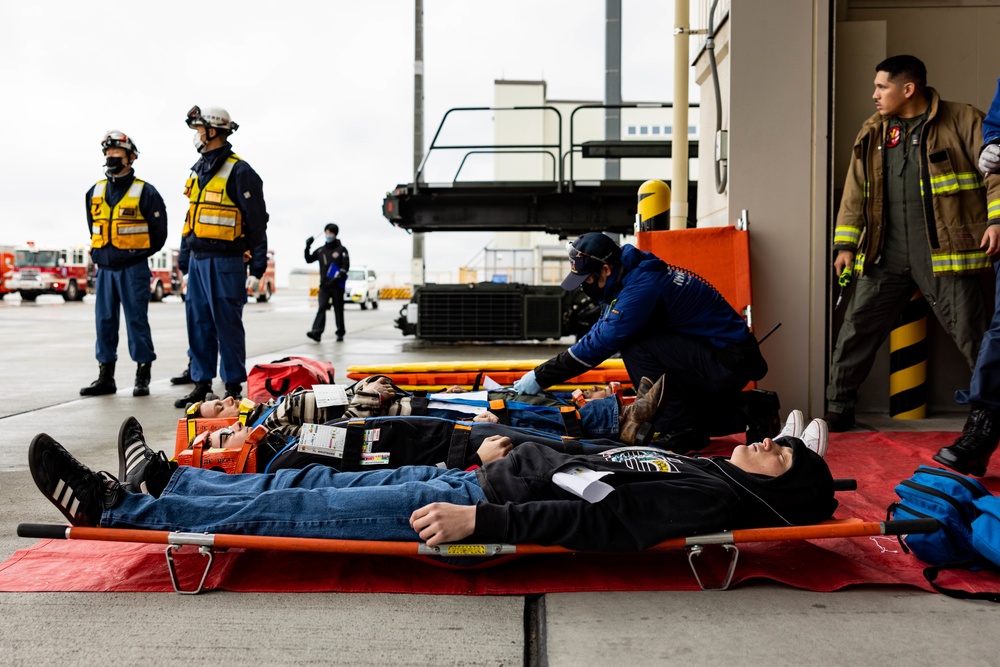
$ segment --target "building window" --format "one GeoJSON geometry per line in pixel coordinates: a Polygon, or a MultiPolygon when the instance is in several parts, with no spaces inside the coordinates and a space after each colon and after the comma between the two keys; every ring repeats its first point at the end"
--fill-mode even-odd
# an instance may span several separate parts
{"type": "Polygon", "coordinates": [[[627,134],[630,135],[635,135],[636,133],[636,126],[632,125],[629,125],[627,129],[627,134]]]}
{"type": "Polygon", "coordinates": [[[648,134],[649,128],[648,126],[640,126],[640,135],[644,135],[648,134]]]}
{"type": "Polygon", "coordinates": [[[651,130],[653,135],[659,135],[660,133],[660,126],[652,126],[651,130]]]}

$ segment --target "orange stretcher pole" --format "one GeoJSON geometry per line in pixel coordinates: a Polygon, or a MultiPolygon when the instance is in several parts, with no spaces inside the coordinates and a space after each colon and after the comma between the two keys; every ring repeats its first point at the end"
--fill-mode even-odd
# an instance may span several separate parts
{"type": "MultiPolygon", "coordinates": [[[[530,544],[512,545],[451,544],[430,547],[418,542],[358,540],[194,533],[107,528],[93,528],[46,524],[19,524],[17,531],[18,536],[48,539],[84,539],[106,541],[202,546],[206,547],[402,556],[489,556],[501,554],[533,555],[575,553],[580,551],[563,547],[530,544]]],[[[935,520],[906,520],[865,522],[854,519],[842,519],[814,525],[747,529],[670,539],[656,545],[650,550],[673,550],[695,545],[724,544],[882,535],[893,535],[933,532],[939,528],[935,520]]]]}
{"type": "MultiPolygon", "coordinates": [[[[431,547],[418,542],[347,540],[196,533],[105,528],[92,528],[45,524],[18,524],[17,536],[50,539],[77,539],[166,544],[165,556],[170,579],[176,592],[190,595],[202,592],[213,563],[215,548],[234,548],[416,557],[429,557],[438,564],[449,567],[458,566],[439,558],[472,557],[486,558],[470,567],[497,565],[512,558],[526,555],[575,553],[570,549],[558,546],[493,544],[448,544],[431,547]],[[182,590],[173,556],[174,551],[184,545],[195,545],[207,559],[200,581],[194,589],[182,590]]],[[[739,552],[737,543],[880,535],[896,535],[934,532],[940,528],[935,519],[865,522],[855,519],[843,519],[807,526],[747,529],[666,540],[655,546],[651,550],[673,550],[686,548],[692,572],[702,590],[725,590],[731,584],[739,552]],[[719,545],[729,554],[728,571],[719,583],[707,583],[702,579],[697,562],[706,546],[719,545]]]]}

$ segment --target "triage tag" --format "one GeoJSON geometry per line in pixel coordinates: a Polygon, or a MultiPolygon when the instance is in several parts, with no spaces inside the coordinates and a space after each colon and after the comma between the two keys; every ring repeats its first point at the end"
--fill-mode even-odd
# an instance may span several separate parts
{"type": "Polygon", "coordinates": [[[314,393],[317,408],[322,408],[340,405],[347,405],[349,402],[344,385],[330,384],[323,384],[321,385],[313,385],[312,389],[314,393]]]}
{"type": "Polygon", "coordinates": [[[347,432],[345,428],[336,428],[329,426],[314,424],[303,424],[296,447],[299,452],[308,452],[326,455],[342,459],[346,440],[347,432]]]}

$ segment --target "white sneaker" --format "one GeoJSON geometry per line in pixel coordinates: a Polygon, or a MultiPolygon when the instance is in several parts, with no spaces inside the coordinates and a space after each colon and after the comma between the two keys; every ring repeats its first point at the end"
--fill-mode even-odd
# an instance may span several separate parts
{"type": "Polygon", "coordinates": [[[795,409],[790,412],[783,427],[780,432],[776,435],[774,439],[782,437],[801,437],[804,429],[804,418],[803,413],[799,410],[795,409]]]}
{"type": "Polygon", "coordinates": [[[813,419],[800,436],[804,444],[810,449],[814,451],[824,458],[828,447],[828,436],[829,430],[828,425],[823,419],[813,419]]]}

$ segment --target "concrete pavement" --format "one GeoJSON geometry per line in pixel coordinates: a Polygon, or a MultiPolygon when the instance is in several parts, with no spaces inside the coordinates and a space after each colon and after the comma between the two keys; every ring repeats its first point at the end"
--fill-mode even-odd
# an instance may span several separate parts
{"type": "MultiPolygon", "coordinates": [[[[954,600],[909,589],[867,588],[821,594],[761,583],[726,592],[558,594],[531,598],[329,594],[237,594],[217,591],[193,597],[170,594],[0,594],[0,665],[101,664],[105,663],[262,665],[333,664],[579,665],[744,664],[794,665],[881,662],[916,665],[948,663],[993,665],[997,659],[992,630],[1000,619],[1000,606],[954,600]]],[[[151,443],[172,446],[178,411],[171,403],[186,390],[169,385],[168,378],[186,366],[183,303],[170,298],[149,308],[157,354],[149,398],[131,397],[135,365],[128,359],[124,327],[119,348],[118,395],[81,400],[77,391],[96,377],[92,297],[70,305],[50,296],[22,305],[15,295],[0,302],[0,376],[6,399],[0,410],[0,560],[33,542],[14,535],[19,522],[60,522],[62,517],[36,490],[26,466],[27,444],[36,433],[46,431],[94,469],[117,470],[116,437],[120,421],[132,414],[140,420],[151,443]]],[[[305,293],[282,290],[267,304],[248,303],[244,319],[248,329],[248,365],[299,353],[333,362],[340,382],[347,366],[358,364],[547,357],[565,346],[541,344],[430,344],[404,337],[391,325],[402,302],[383,301],[378,311],[347,307],[347,340],[316,344],[303,336],[313,318],[313,303],[305,293]]],[[[958,417],[929,422],[928,428],[960,428],[958,417]]],[[[861,422],[879,426],[878,417],[859,417],[861,422]]]]}

